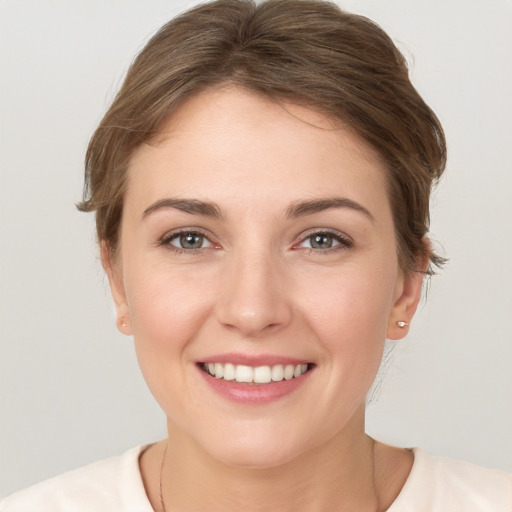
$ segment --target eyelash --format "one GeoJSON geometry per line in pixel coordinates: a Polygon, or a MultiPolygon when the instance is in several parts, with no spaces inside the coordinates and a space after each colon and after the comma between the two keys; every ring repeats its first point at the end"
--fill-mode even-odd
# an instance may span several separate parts
{"type": "MultiPolygon", "coordinates": [[[[306,249],[308,253],[317,255],[324,254],[329,254],[336,251],[345,250],[350,248],[354,245],[352,240],[348,236],[341,233],[328,230],[319,230],[317,231],[312,231],[303,236],[299,242],[292,247],[293,250],[306,249]],[[313,247],[299,247],[308,240],[310,240],[314,237],[330,237],[338,244],[326,249],[322,249],[313,247]]],[[[159,240],[158,245],[165,247],[177,254],[197,255],[211,247],[218,247],[209,238],[206,234],[196,229],[181,229],[167,234],[159,240]],[[173,245],[171,242],[184,235],[188,235],[200,237],[211,245],[206,247],[192,248],[187,249],[173,245]]]]}
{"type": "Polygon", "coordinates": [[[199,254],[206,249],[210,248],[210,246],[216,246],[209,238],[206,234],[196,229],[188,229],[184,228],[165,235],[159,240],[158,245],[166,248],[172,251],[176,254],[180,254],[195,255],[199,254]],[[179,238],[184,235],[188,235],[201,237],[211,245],[207,247],[193,248],[187,249],[173,245],[171,242],[179,238]]]}
{"type": "Polygon", "coordinates": [[[293,246],[294,249],[306,249],[309,254],[320,255],[332,254],[333,252],[346,250],[350,248],[354,245],[353,240],[345,234],[336,231],[324,230],[314,230],[306,234],[298,243],[293,246]],[[313,239],[313,237],[330,237],[338,244],[326,249],[322,249],[311,247],[299,247],[307,241],[313,239]]]}

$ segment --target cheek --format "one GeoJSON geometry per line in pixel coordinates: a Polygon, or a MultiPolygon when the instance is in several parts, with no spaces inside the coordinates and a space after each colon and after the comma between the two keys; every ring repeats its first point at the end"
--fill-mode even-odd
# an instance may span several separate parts
{"type": "Polygon", "coordinates": [[[192,337],[195,331],[209,311],[210,300],[208,291],[211,287],[204,273],[199,277],[191,273],[177,272],[151,267],[147,267],[151,269],[145,272],[138,271],[127,287],[127,298],[135,339],[142,339],[156,346],[161,345],[168,348],[170,344],[174,346],[183,344],[192,337]]]}
{"type": "Polygon", "coordinates": [[[169,400],[185,391],[187,383],[182,371],[190,362],[187,358],[187,348],[193,341],[205,323],[210,311],[209,287],[203,274],[201,279],[188,276],[183,273],[171,272],[152,266],[150,271],[132,273],[127,281],[126,292],[136,352],[140,367],[149,388],[164,410],[169,411],[169,400]],[[178,393],[168,393],[169,388],[178,393]]]}
{"type": "Polygon", "coordinates": [[[371,384],[379,367],[387,331],[388,320],[393,304],[395,278],[388,273],[378,271],[376,266],[373,271],[368,271],[368,266],[363,269],[355,267],[338,275],[332,275],[326,280],[321,293],[309,294],[309,298],[304,307],[304,313],[315,336],[323,346],[328,362],[339,379],[354,382],[360,379],[363,387],[371,384]]]}
{"type": "MultiPolygon", "coordinates": [[[[352,268],[344,270],[337,275],[332,273],[328,279],[323,280],[322,293],[310,294],[306,302],[306,308],[309,316],[319,329],[326,333],[326,339],[346,338],[360,338],[362,342],[369,337],[384,338],[386,333],[388,317],[392,309],[395,286],[395,278],[389,273],[375,271],[369,272],[365,269],[352,268]]],[[[311,290],[311,285],[305,287],[311,290]]]]}

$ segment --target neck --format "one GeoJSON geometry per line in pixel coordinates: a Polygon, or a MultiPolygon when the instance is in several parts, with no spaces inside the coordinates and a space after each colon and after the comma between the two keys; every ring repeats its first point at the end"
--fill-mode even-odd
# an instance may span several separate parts
{"type": "Polygon", "coordinates": [[[192,440],[172,424],[169,425],[169,439],[161,474],[162,490],[166,510],[176,512],[187,510],[234,511],[259,512],[270,508],[284,512],[343,511],[353,510],[374,512],[378,507],[378,499],[375,482],[373,441],[364,434],[364,413],[362,419],[323,445],[302,454],[296,458],[276,467],[266,468],[242,468],[230,466],[214,459],[192,440]]]}

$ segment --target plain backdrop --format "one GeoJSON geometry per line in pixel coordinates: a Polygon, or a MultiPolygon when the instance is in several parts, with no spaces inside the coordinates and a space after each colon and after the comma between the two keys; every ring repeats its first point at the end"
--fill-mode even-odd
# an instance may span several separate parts
{"type": "MultiPolygon", "coordinates": [[[[81,198],[82,162],[87,141],[118,87],[130,61],[151,34],[168,19],[194,3],[177,0],[0,0],[0,147],[1,291],[0,318],[0,496],[78,465],[121,452],[134,445],[153,441],[165,436],[165,418],[147,390],[139,372],[130,338],[123,337],[115,330],[113,308],[98,258],[91,214],[79,214],[73,205],[81,198]]],[[[434,453],[512,471],[512,128],[512,2],[508,0],[346,0],[341,6],[374,19],[392,36],[409,60],[413,82],[444,123],[449,147],[448,171],[432,202],[432,234],[451,263],[433,279],[427,302],[421,306],[409,336],[398,344],[377,400],[368,408],[368,431],[378,439],[405,446],[421,446],[434,453]]]]}

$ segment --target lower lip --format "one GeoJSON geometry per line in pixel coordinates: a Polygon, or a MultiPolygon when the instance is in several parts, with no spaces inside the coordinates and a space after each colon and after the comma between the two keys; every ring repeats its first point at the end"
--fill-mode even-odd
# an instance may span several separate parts
{"type": "Polygon", "coordinates": [[[299,377],[266,384],[253,384],[239,383],[234,380],[229,381],[222,379],[215,378],[198,367],[198,370],[207,384],[214,392],[231,401],[244,404],[265,404],[276,401],[294,392],[309,379],[312,369],[310,369],[299,377]]]}

